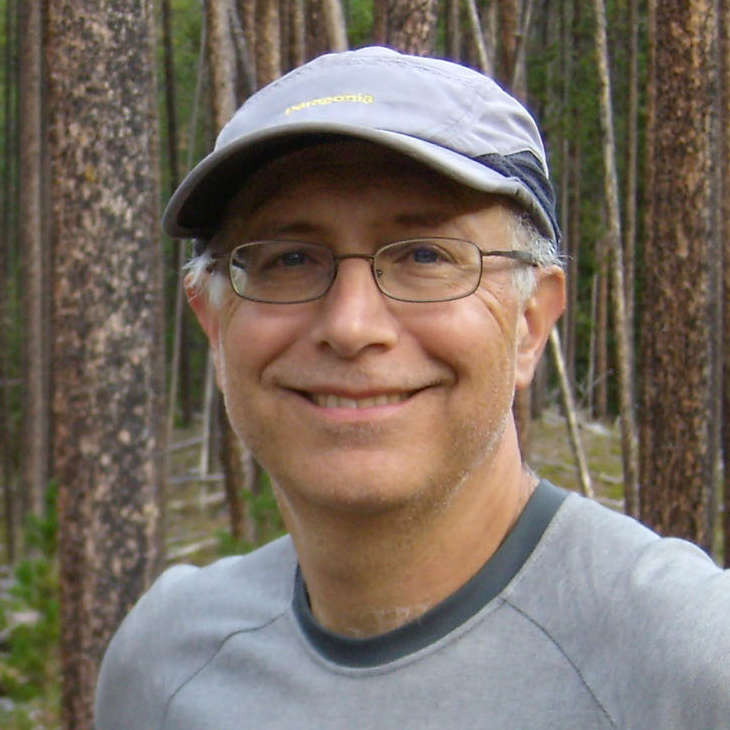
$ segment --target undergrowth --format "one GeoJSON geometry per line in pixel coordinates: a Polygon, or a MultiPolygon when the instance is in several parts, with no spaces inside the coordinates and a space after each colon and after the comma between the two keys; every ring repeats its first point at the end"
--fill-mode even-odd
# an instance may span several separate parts
{"type": "Polygon", "coordinates": [[[52,727],[55,723],[58,711],[58,665],[59,617],[57,554],[56,488],[52,485],[47,492],[46,515],[42,518],[30,516],[26,525],[24,535],[27,557],[18,564],[9,585],[0,596],[0,727],[18,730],[52,727]]]}

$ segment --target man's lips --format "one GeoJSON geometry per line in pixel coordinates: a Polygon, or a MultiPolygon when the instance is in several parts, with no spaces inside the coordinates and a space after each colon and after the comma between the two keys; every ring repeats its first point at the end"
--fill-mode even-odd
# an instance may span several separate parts
{"type": "Polygon", "coordinates": [[[320,408],[331,409],[367,409],[401,404],[420,393],[438,385],[438,381],[419,385],[414,383],[403,386],[376,386],[362,387],[355,389],[351,387],[319,384],[315,385],[290,385],[279,384],[285,389],[303,398],[312,404],[320,408]]]}

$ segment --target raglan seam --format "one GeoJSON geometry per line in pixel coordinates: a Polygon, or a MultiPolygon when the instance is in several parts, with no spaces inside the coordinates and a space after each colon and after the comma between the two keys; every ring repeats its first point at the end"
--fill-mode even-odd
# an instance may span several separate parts
{"type": "Polygon", "coordinates": [[[239,635],[244,634],[251,633],[265,629],[275,623],[287,614],[287,608],[281,612],[262,624],[255,626],[230,632],[222,639],[217,647],[206,660],[185,679],[180,682],[177,687],[173,690],[165,703],[163,714],[158,730],[164,730],[170,708],[173,701],[179,693],[210,665],[223,649],[229,640],[239,635]]]}
{"type": "Polygon", "coordinates": [[[606,717],[612,728],[618,728],[618,726],[608,709],[599,698],[579,667],[557,639],[550,632],[545,626],[537,621],[528,613],[514,603],[508,598],[503,597],[504,603],[532,624],[537,629],[544,634],[570,665],[586,689],[597,706],[606,717]]]}

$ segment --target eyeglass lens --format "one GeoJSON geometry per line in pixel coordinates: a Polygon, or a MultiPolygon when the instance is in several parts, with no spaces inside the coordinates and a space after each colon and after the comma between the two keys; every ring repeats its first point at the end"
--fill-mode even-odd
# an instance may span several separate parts
{"type": "MultiPolygon", "coordinates": [[[[481,253],[473,243],[456,239],[434,238],[408,240],[385,245],[374,254],[372,269],[378,287],[386,296],[412,302],[441,301],[462,297],[474,291],[478,285],[481,272],[481,253]]],[[[232,251],[229,266],[232,285],[237,294],[248,299],[276,303],[289,303],[313,300],[321,296],[328,290],[336,273],[337,259],[327,247],[309,243],[280,241],[264,241],[243,244],[232,251]]]]}

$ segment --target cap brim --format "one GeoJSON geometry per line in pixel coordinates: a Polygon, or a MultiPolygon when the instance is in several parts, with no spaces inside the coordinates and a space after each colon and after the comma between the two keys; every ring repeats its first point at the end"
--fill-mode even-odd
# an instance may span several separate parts
{"type": "Polygon", "coordinates": [[[532,215],[538,227],[550,236],[554,235],[553,227],[538,202],[528,188],[517,177],[507,177],[485,165],[451,150],[415,137],[389,131],[332,123],[304,123],[266,128],[233,141],[204,158],[187,176],[175,192],[168,204],[162,219],[163,230],[172,237],[207,239],[211,237],[232,196],[236,193],[245,178],[268,160],[314,141],[326,141],[331,138],[353,138],[367,140],[401,153],[473,189],[496,194],[502,194],[514,199],[532,215]]]}

